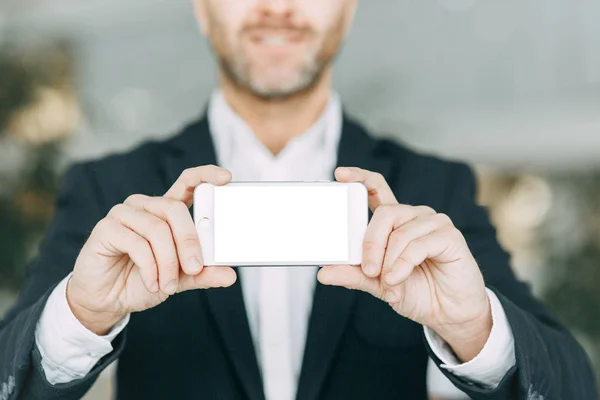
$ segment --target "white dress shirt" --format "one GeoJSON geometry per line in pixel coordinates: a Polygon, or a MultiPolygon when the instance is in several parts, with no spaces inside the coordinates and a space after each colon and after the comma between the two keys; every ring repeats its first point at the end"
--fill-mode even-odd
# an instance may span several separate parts
{"type": "MultiPolygon", "coordinates": [[[[268,400],[291,400],[296,394],[316,279],[317,266],[301,267],[249,267],[239,268],[245,307],[258,361],[262,371],[264,388],[268,400]]],[[[319,120],[307,131],[291,140],[276,157],[259,141],[248,126],[229,106],[221,93],[217,92],[212,96],[209,106],[208,117],[219,164],[232,172],[234,181],[281,181],[330,180],[337,161],[337,149],[342,127],[342,106],[337,94],[333,93],[319,120]]],[[[50,384],[66,383],[85,376],[102,357],[112,351],[111,341],[124,329],[130,317],[125,318],[105,336],[97,336],[85,328],[74,316],[66,300],[66,277],[51,295],[36,329],[36,342],[42,356],[42,367],[50,384]]],[[[515,365],[514,338],[502,306],[494,293],[488,289],[493,321],[492,332],[483,349],[473,360],[462,364],[458,361],[447,344],[432,330],[425,328],[425,336],[433,351],[443,362],[442,367],[461,377],[487,387],[496,387],[509,369],[515,365]]]]}

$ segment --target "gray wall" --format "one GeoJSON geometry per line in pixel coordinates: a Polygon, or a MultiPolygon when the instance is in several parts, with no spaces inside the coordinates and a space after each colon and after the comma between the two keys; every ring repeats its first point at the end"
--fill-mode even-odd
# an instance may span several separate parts
{"type": "MultiPolygon", "coordinates": [[[[348,109],[378,133],[395,136],[419,148],[450,156],[507,167],[550,168],[584,168],[600,164],[600,12],[600,2],[592,0],[362,0],[353,32],[337,64],[336,87],[342,94],[348,109]]],[[[1,5],[0,32],[4,37],[35,41],[54,36],[67,37],[74,41],[77,51],[79,89],[85,106],[86,120],[79,135],[68,148],[72,157],[85,157],[132,146],[144,138],[168,135],[200,113],[215,81],[215,68],[208,46],[198,33],[192,13],[191,0],[37,0],[11,0],[1,5]]]]}

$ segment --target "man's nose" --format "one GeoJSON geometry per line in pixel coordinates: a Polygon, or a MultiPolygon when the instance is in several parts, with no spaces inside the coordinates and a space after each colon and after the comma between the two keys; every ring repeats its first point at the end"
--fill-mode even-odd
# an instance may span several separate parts
{"type": "Polygon", "coordinates": [[[260,0],[263,11],[268,14],[280,16],[289,16],[292,12],[295,0],[260,0]]]}

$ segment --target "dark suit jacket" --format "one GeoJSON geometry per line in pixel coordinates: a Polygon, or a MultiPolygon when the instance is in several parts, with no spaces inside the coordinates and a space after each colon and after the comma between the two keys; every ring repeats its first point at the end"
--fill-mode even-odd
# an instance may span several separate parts
{"type": "MultiPolygon", "coordinates": [[[[177,295],[154,309],[132,315],[128,328],[113,342],[115,350],[99,362],[86,378],[70,383],[52,386],[45,380],[34,338],[35,328],[48,296],[58,282],[71,271],[79,251],[96,223],[114,206],[134,193],[161,196],[186,168],[217,162],[206,119],[201,119],[168,141],[147,143],[131,152],[73,166],[66,175],[57,203],[57,211],[38,256],[29,266],[27,280],[16,303],[0,326],[0,383],[14,382],[11,399],[77,399],[87,391],[101,371],[115,359],[119,358],[116,390],[118,399],[263,399],[264,395],[247,320],[239,281],[231,288],[193,291],[177,295]]],[[[496,242],[495,231],[484,211],[474,201],[474,177],[466,165],[417,154],[390,141],[371,139],[362,127],[346,118],[339,148],[339,165],[357,166],[382,173],[401,203],[430,206],[449,215],[465,236],[490,288],[496,292],[505,310],[515,337],[516,364],[496,390],[488,390],[446,373],[455,385],[475,399],[535,399],[590,400],[596,398],[594,378],[586,355],[571,336],[532,295],[527,286],[517,281],[509,266],[509,257],[496,242]]],[[[315,293],[297,399],[426,399],[426,368],[428,355],[440,363],[427,347],[421,326],[396,314],[387,304],[367,294],[318,284],[315,293]]]]}

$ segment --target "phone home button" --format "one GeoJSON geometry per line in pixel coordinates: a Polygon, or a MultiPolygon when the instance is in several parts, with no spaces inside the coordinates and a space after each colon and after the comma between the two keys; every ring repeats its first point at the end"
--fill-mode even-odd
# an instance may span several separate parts
{"type": "Polygon", "coordinates": [[[210,221],[208,217],[204,217],[200,219],[199,223],[199,227],[202,229],[206,229],[210,227],[210,221]]]}

